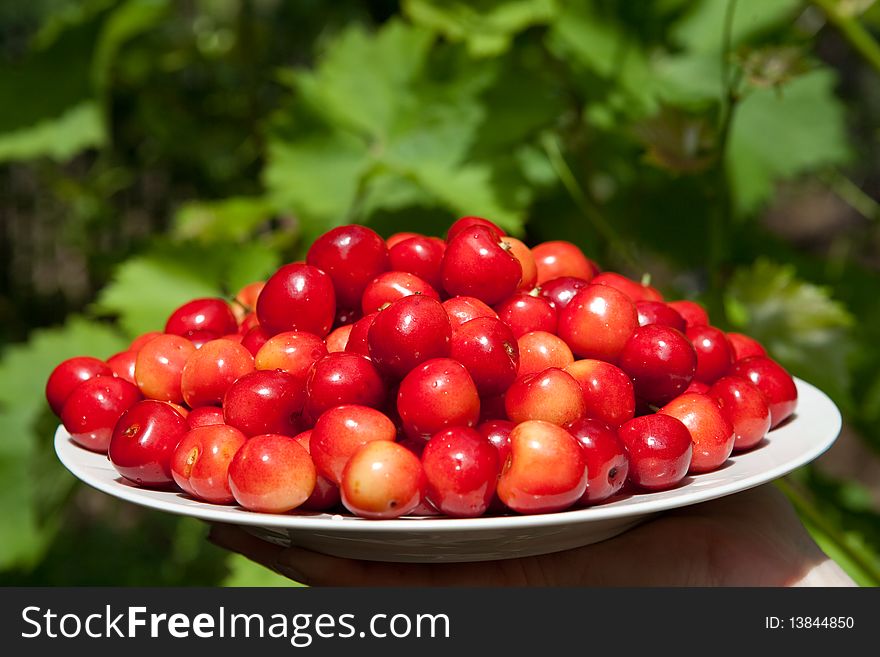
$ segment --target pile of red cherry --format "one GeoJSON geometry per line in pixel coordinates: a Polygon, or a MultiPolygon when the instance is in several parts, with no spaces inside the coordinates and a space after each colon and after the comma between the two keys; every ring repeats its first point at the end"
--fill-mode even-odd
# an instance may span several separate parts
{"type": "Polygon", "coordinates": [[[751,450],[794,411],[798,394],[792,378],[753,338],[711,327],[706,312],[693,301],[665,301],[655,288],[597,268],[574,244],[548,241],[531,249],[484,218],[464,217],[450,227],[446,240],[405,232],[385,240],[367,227],[352,225],[332,229],[312,243],[305,261],[283,265],[267,281],[248,285],[230,302],[218,298],[194,300],[175,310],[163,330],[139,336],[127,350],[105,361],[83,356],[61,362],[48,379],[46,397],[76,444],[106,454],[122,476],[143,487],[178,487],[196,499],[268,513],[344,508],[367,519],[429,514],[471,518],[487,513],[542,513],[598,503],[616,494],[627,482],[635,490],[658,491],[678,486],[688,473],[704,473],[720,467],[734,451],[751,450]]]}

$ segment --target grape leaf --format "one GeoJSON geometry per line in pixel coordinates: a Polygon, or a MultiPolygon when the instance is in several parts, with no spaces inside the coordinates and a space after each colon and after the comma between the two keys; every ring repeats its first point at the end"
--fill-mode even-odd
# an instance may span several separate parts
{"type": "Polygon", "coordinates": [[[125,342],[111,327],[74,316],[63,327],[34,331],[27,343],[10,346],[3,353],[0,363],[0,435],[4,436],[0,444],[0,504],[4,510],[4,521],[0,525],[0,569],[35,563],[51,537],[51,532],[38,521],[36,510],[39,490],[31,469],[38,443],[48,444],[47,436],[35,436],[35,423],[47,408],[44,395],[45,383],[52,370],[61,361],[77,355],[91,355],[104,358],[124,348],[125,342]]]}
{"type": "Polygon", "coordinates": [[[727,290],[726,303],[730,319],[738,328],[753,336],[764,344],[771,355],[797,374],[820,386],[841,403],[850,406],[850,374],[846,360],[852,347],[852,316],[842,304],[831,297],[828,289],[797,279],[795,268],[790,265],[781,265],[762,259],[750,267],[737,269],[727,290]]]}
{"type": "Polygon", "coordinates": [[[493,0],[481,0],[477,2],[439,2],[435,0],[406,0],[403,5],[404,13],[415,23],[437,31],[453,42],[464,42],[473,57],[496,56],[508,50],[512,40],[518,33],[534,25],[546,24],[554,18],[557,11],[557,3],[553,0],[507,0],[500,2],[493,0]]]}

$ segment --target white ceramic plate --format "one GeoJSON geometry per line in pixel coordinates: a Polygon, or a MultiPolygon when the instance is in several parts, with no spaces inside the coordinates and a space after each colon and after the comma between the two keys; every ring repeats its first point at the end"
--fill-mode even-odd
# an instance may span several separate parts
{"type": "Polygon", "coordinates": [[[617,535],[654,514],[739,492],[776,479],[816,458],[831,446],[841,430],[841,416],[835,405],[820,389],[797,379],[799,401],[796,415],[774,431],[754,450],[734,456],[719,470],[686,478],[680,486],[672,490],[623,496],[594,507],[551,514],[457,519],[441,517],[410,517],[392,520],[367,520],[345,515],[291,513],[287,514],[260,514],[233,507],[195,501],[179,493],[138,488],[119,476],[106,456],[88,451],[73,443],[62,426],[57,429],[54,443],[60,461],[79,479],[100,491],[137,505],[209,521],[239,525],[263,539],[282,545],[293,544],[327,554],[360,559],[406,562],[456,562],[494,560],[554,552],[590,544],[617,535]]]}

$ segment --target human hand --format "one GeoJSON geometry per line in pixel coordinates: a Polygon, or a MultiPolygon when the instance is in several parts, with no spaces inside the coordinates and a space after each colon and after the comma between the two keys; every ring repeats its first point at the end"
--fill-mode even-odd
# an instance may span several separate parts
{"type": "Polygon", "coordinates": [[[233,525],[214,525],[208,538],[215,544],[241,554],[292,579],[308,585],[351,586],[853,586],[853,581],[819,549],[806,531],[788,500],[770,484],[739,494],[670,512],[609,540],[568,551],[516,559],[476,563],[420,564],[361,561],[329,556],[294,547],[284,548],[263,541],[233,525]]]}

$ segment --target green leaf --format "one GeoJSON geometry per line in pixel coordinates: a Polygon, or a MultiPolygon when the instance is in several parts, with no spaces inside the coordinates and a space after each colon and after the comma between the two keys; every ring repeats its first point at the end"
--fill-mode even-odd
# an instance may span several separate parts
{"type": "Polygon", "coordinates": [[[227,566],[231,571],[220,585],[227,587],[289,587],[304,586],[281,575],[238,554],[231,554],[227,561],[227,566]]]}
{"type": "Polygon", "coordinates": [[[34,125],[0,135],[0,162],[15,160],[25,160],[47,157],[59,162],[64,162],[83,150],[102,146],[106,140],[104,126],[97,106],[94,102],[86,101],[66,111],[57,118],[44,120],[34,125]]]}
{"type": "Polygon", "coordinates": [[[235,254],[230,260],[222,279],[228,292],[233,293],[242,287],[250,283],[267,279],[281,264],[281,256],[276,250],[269,246],[257,243],[237,247],[235,254]]]}
{"type": "MultiPolygon", "coordinates": [[[[735,0],[702,0],[691,4],[693,8],[685,18],[677,23],[672,32],[673,39],[681,46],[690,51],[709,51],[720,52],[722,48],[724,22],[729,3],[735,0]]],[[[788,24],[801,9],[803,3],[798,0],[736,0],[731,33],[731,44],[734,48],[744,41],[778,26],[788,24]]]]}
{"type": "Polygon", "coordinates": [[[476,2],[441,2],[437,0],[405,0],[403,7],[404,12],[413,22],[440,33],[453,42],[464,42],[473,57],[497,56],[508,50],[514,37],[520,32],[532,26],[545,24],[553,20],[557,11],[557,3],[553,0],[480,0],[476,2]]]}
{"type": "Polygon", "coordinates": [[[798,279],[793,266],[776,264],[762,259],[750,267],[737,270],[727,291],[726,301],[731,319],[738,328],[753,336],[764,344],[772,355],[795,373],[821,387],[841,403],[850,404],[850,375],[847,365],[847,357],[851,347],[853,318],[841,303],[832,299],[827,289],[798,279]]]}
{"type": "Polygon", "coordinates": [[[231,197],[220,201],[210,202],[191,202],[181,206],[175,214],[172,235],[179,240],[195,239],[207,242],[231,242],[240,243],[252,237],[255,231],[274,216],[274,209],[268,200],[262,197],[231,197]]]}
{"type": "Polygon", "coordinates": [[[796,79],[779,89],[757,89],[747,96],[735,111],[726,159],[734,198],[738,211],[743,214],[752,212],[772,195],[775,183],[820,168],[847,163],[851,156],[843,105],[834,93],[835,78],[829,70],[820,69],[796,79]]]}
{"type": "Polygon", "coordinates": [[[50,437],[35,435],[37,420],[47,409],[44,394],[46,380],[56,365],[67,358],[80,355],[92,355],[103,359],[123,349],[126,343],[111,327],[74,316],[63,327],[34,331],[27,343],[14,345],[5,350],[0,361],[0,435],[4,436],[0,444],[0,504],[4,509],[4,519],[0,526],[0,569],[32,564],[37,560],[51,538],[51,528],[40,523],[36,510],[40,490],[37,485],[32,470],[38,444],[51,445],[50,437]]]}

